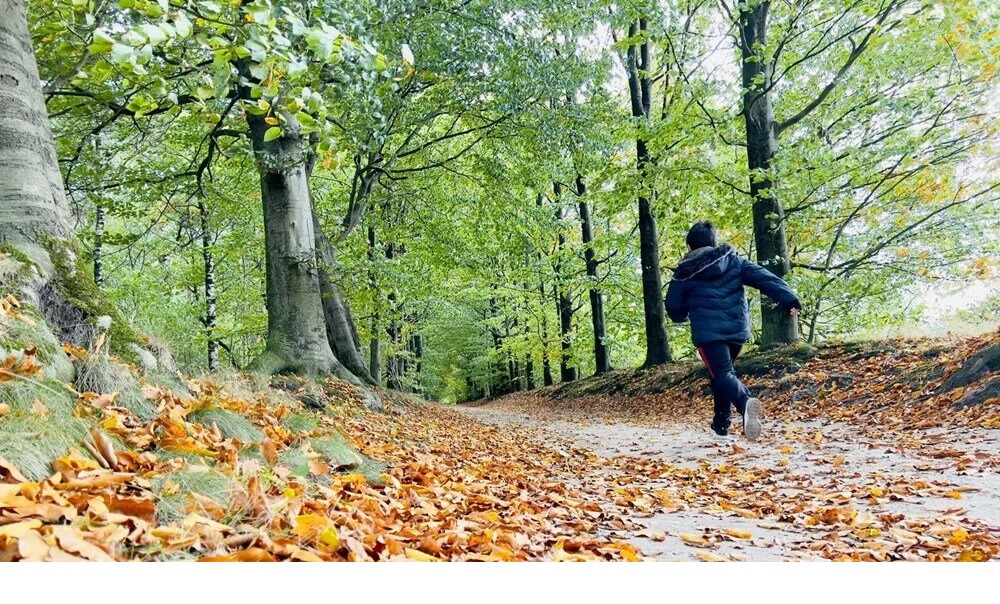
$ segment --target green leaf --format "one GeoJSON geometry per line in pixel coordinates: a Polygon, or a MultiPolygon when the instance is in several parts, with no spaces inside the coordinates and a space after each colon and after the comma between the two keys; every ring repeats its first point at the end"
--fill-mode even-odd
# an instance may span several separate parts
{"type": "Polygon", "coordinates": [[[270,128],[265,132],[264,137],[264,142],[270,142],[275,140],[279,138],[283,135],[283,130],[279,127],[275,126],[270,128]]]}

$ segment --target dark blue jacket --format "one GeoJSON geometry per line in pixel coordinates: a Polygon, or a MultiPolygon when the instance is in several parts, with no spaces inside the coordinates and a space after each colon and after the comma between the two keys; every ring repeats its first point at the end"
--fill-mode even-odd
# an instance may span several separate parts
{"type": "Polygon", "coordinates": [[[743,285],[757,288],[787,311],[793,308],[801,308],[801,304],[786,282],[763,267],[738,256],[734,248],[727,244],[716,247],[705,247],[689,252],[679,264],[669,285],[665,302],[668,315],[675,322],[684,322],[690,317],[693,342],[697,347],[709,342],[747,342],[750,338],[750,315],[743,285]]]}

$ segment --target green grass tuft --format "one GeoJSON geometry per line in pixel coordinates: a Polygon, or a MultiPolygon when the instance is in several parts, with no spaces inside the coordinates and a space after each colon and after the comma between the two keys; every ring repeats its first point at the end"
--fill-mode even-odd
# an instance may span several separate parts
{"type": "Polygon", "coordinates": [[[189,513],[188,508],[192,506],[197,507],[195,500],[190,497],[190,493],[196,493],[227,509],[231,508],[234,495],[241,491],[239,484],[227,477],[204,466],[200,469],[192,469],[174,472],[153,478],[153,489],[159,496],[156,503],[156,517],[162,522],[172,522],[184,517],[189,513]],[[176,485],[179,489],[175,494],[161,495],[168,484],[176,485]]]}
{"type": "Polygon", "coordinates": [[[116,391],[120,393],[115,404],[126,408],[142,421],[149,421],[155,418],[156,412],[154,404],[145,398],[137,381],[128,368],[105,354],[98,353],[85,355],[77,364],[77,372],[75,384],[76,389],[81,392],[93,392],[101,394],[110,394],[116,391]]]}
{"type": "Polygon", "coordinates": [[[276,466],[284,466],[290,469],[293,475],[304,477],[309,475],[310,471],[309,466],[309,461],[301,450],[297,448],[289,448],[278,455],[276,461],[276,466]]]}
{"type": "Polygon", "coordinates": [[[38,361],[45,367],[48,375],[59,378],[68,378],[73,374],[70,360],[62,350],[58,341],[39,312],[33,306],[25,304],[19,310],[21,318],[0,316],[0,347],[9,353],[14,351],[35,348],[38,361]]]}
{"type": "Polygon", "coordinates": [[[183,397],[187,397],[191,395],[187,385],[178,375],[165,371],[156,371],[145,374],[144,379],[149,385],[167,389],[175,396],[179,398],[183,397]]]}
{"type": "Polygon", "coordinates": [[[0,455],[6,458],[31,480],[38,480],[52,474],[51,463],[53,459],[67,454],[72,447],[89,457],[82,443],[93,423],[73,416],[74,396],[64,387],[57,382],[44,380],[35,382],[15,382],[0,386],[0,399],[11,406],[10,410],[0,418],[0,455]],[[47,412],[41,411],[37,404],[43,405],[47,412]]]}
{"type": "Polygon", "coordinates": [[[335,467],[340,467],[342,472],[357,472],[365,476],[368,481],[374,484],[382,484],[381,475],[387,470],[385,465],[357,451],[341,434],[334,432],[329,437],[312,439],[310,443],[313,449],[320,453],[335,467]]]}
{"type": "Polygon", "coordinates": [[[286,417],[283,421],[284,426],[293,432],[298,433],[308,433],[314,431],[319,425],[318,419],[314,415],[307,413],[294,413],[286,417]]]}
{"type": "Polygon", "coordinates": [[[229,438],[234,438],[244,443],[258,443],[264,441],[265,435],[246,418],[230,411],[224,409],[211,407],[192,412],[188,417],[188,421],[199,423],[209,428],[213,423],[218,426],[223,435],[229,438]]]}

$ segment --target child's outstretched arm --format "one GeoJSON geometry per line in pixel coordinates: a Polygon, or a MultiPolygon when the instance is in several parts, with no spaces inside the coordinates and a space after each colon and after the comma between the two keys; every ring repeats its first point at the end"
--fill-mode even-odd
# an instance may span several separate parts
{"type": "Polygon", "coordinates": [[[668,285],[667,294],[665,300],[665,305],[667,313],[671,320],[676,323],[682,323],[688,320],[688,312],[685,293],[685,284],[682,282],[671,280],[668,285]]]}
{"type": "Polygon", "coordinates": [[[801,309],[800,301],[785,281],[762,266],[742,258],[741,277],[743,283],[761,291],[787,312],[801,309]]]}

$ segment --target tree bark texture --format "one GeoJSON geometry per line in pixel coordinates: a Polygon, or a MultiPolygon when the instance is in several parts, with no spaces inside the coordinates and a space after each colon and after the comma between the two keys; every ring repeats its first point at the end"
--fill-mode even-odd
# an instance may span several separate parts
{"type": "MultiPolygon", "coordinates": [[[[740,35],[743,88],[743,111],[746,130],[748,167],[750,172],[750,189],[752,200],[753,227],[758,263],[783,279],[790,270],[788,247],[784,224],[784,211],[774,192],[771,176],[774,158],[777,153],[777,129],[771,96],[772,76],[771,62],[761,55],[766,39],[770,2],[749,3],[745,0],[741,0],[739,6],[740,35]]],[[[762,326],[761,345],[769,345],[795,342],[798,338],[798,323],[796,318],[778,308],[765,296],[761,296],[762,326]]]]}
{"type": "Polygon", "coordinates": [[[593,284],[589,289],[592,324],[594,334],[595,374],[605,373],[611,370],[609,354],[606,342],[606,325],[604,309],[603,295],[597,286],[598,276],[596,256],[593,246],[593,229],[589,204],[585,198],[586,187],[582,177],[578,175],[576,181],[577,193],[579,197],[579,209],[587,275],[593,284]]]}
{"type": "MultiPolygon", "coordinates": [[[[644,136],[640,135],[636,141],[637,168],[641,182],[640,194],[638,198],[641,270],[642,279],[646,345],[647,351],[644,366],[649,367],[669,362],[671,358],[665,327],[665,312],[660,268],[657,223],[650,204],[655,192],[646,184],[649,180],[648,169],[653,163],[644,136]]],[[[650,119],[651,97],[650,51],[648,37],[640,45],[629,45],[627,56],[628,82],[632,116],[647,125],[650,119]]],[[[647,19],[640,19],[629,26],[629,37],[647,33],[647,19]]]]}

